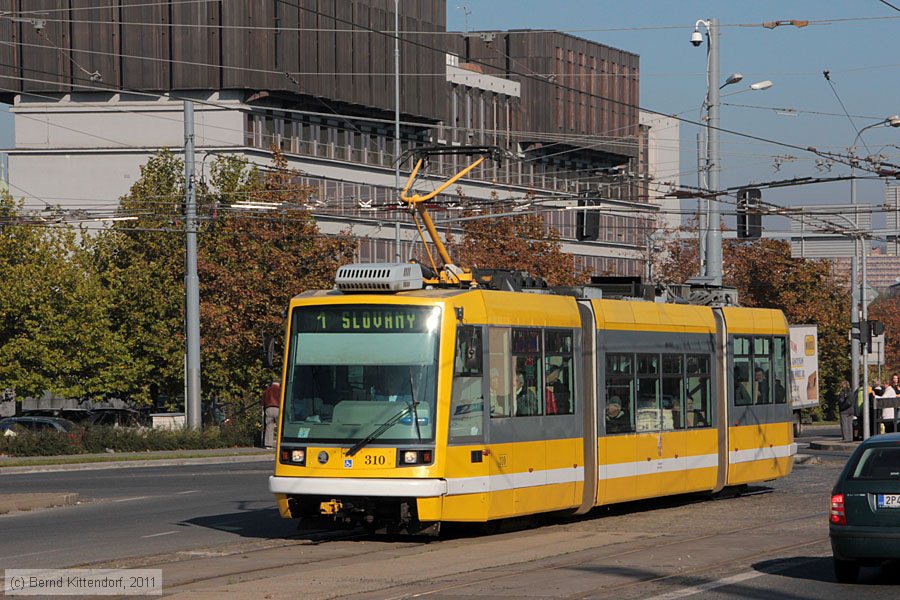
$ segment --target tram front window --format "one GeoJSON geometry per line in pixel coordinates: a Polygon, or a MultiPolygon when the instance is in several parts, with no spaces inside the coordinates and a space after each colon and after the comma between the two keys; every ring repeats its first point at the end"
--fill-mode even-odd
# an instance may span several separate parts
{"type": "Polygon", "coordinates": [[[400,443],[433,440],[437,373],[438,334],[441,315],[440,307],[352,305],[296,308],[293,314],[288,356],[289,363],[282,415],[282,439],[290,442],[357,443],[390,423],[372,442],[400,443]]]}

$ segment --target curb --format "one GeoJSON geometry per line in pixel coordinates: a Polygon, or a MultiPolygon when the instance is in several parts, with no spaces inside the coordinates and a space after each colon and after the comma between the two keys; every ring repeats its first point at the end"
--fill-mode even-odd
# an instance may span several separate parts
{"type": "Polygon", "coordinates": [[[822,460],[818,457],[813,455],[797,453],[794,457],[794,463],[798,465],[808,465],[821,464],[822,460]]]}
{"type": "Polygon", "coordinates": [[[16,511],[24,511],[61,506],[73,505],[77,503],[79,498],[79,493],[22,493],[20,494],[0,494],[0,514],[3,514],[16,511]]]}
{"type": "Polygon", "coordinates": [[[148,459],[126,460],[110,462],[74,463],[40,465],[26,466],[0,467],[0,475],[11,474],[23,474],[68,471],[81,471],[132,468],[141,468],[214,464],[242,463],[247,462],[268,462],[274,465],[275,459],[274,454],[268,455],[254,454],[252,455],[241,455],[172,459],[148,459]]]}
{"type": "Polygon", "coordinates": [[[842,451],[851,452],[857,448],[860,442],[843,442],[821,441],[811,441],[808,445],[809,448],[814,450],[833,451],[842,451]]]}

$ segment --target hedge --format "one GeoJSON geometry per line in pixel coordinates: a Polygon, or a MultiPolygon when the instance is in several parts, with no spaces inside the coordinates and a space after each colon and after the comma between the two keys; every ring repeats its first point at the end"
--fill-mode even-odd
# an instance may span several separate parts
{"type": "Polygon", "coordinates": [[[0,455],[17,456],[41,456],[70,455],[90,453],[172,450],[190,450],[254,446],[258,433],[251,427],[232,426],[228,427],[209,427],[200,431],[97,427],[76,430],[70,433],[48,432],[27,432],[12,436],[0,435],[0,455]]]}

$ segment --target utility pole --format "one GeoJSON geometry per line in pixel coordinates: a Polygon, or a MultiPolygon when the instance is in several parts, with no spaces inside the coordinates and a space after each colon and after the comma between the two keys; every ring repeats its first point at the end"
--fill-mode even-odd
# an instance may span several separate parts
{"type": "MultiPolygon", "coordinates": [[[[394,62],[395,70],[395,141],[394,145],[395,167],[395,187],[396,201],[399,207],[401,203],[400,198],[400,155],[401,151],[400,134],[400,57],[399,34],[399,0],[394,0],[395,14],[394,62]]],[[[399,215],[395,226],[395,259],[397,263],[402,262],[400,227],[399,215]]]]}
{"type": "Polygon", "coordinates": [[[710,195],[708,206],[706,249],[706,276],[712,286],[721,287],[723,270],[722,253],[722,239],[719,204],[718,200],[720,164],[719,133],[719,38],[718,19],[712,17],[708,22],[708,47],[709,57],[708,80],[708,93],[707,150],[709,159],[707,164],[710,195]]]}
{"type": "Polygon", "coordinates": [[[199,279],[197,269],[197,218],[195,188],[194,157],[194,117],[193,102],[184,100],[185,170],[185,234],[186,238],[185,269],[185,323],[186,353],[185,374],[187,395],[186,399],[187,427],[194,430],[201,429],[201,396],[200,351],[199,298],[199,279]]]}
{"type": "MultiPolygon", "coordinates": [[[[859,369],[860,347],[859,308],[860,300],[858,278],[858,256],[859,246],[863,246],[861,251],[865,252],[865,247],[861,239],[857,238],[854,241],[854,252],[851,258],[851,342],[851,386],[855,393],[859,386],[859,369]]],[[[857,201],[855,170],[851,164],[850,199],[851,205],[855,205],[857,201]]],[[[858,227],[858,217],[854,216],[854,222],[858,227]]]]}

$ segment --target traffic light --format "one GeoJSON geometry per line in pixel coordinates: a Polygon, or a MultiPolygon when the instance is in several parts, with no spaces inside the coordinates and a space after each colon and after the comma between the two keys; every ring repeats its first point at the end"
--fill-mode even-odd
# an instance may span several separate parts
{"type": "Polygon", "coordinates": [[[876,320],[860,321],[860,343],[864,351],[867,349],[871,350],[872,338],[882,335],[885,329],[883,322],[882,322],[876,320]]]}
{"type": "Polygon", "coordinates": [[[761,202],[761,191],[757,188],[744,188],[738,191],[737,200],[737,234],[739,239],[748,239],[752,240],[759,239],[762,233],[762,216],[758,212],[761,202]]]}
{"type": "MultiPolygon", "coordinates": [[[[600,236],[600,212],[597,210],[578,210],[576,216],[576,238],[578,241],[593,240],[598,240],[600,236]]],[[[578,199],[578,207],[591,207],[600,204],[596,199],[583,197],[578,199]]]]}

